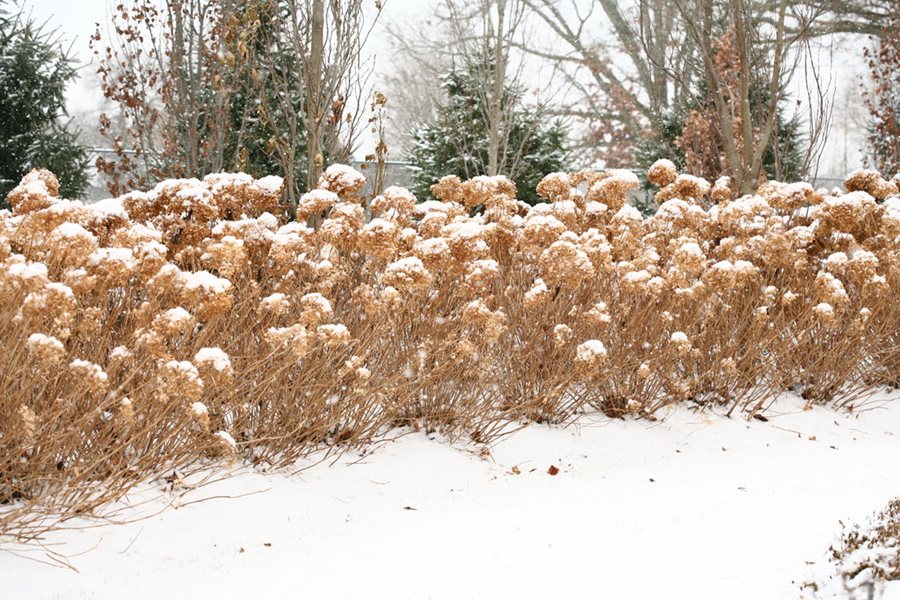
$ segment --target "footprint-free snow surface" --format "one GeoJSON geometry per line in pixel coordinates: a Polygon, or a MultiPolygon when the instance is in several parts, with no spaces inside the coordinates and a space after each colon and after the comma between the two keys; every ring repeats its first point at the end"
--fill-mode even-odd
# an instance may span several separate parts
{"type": "MultiPolygon", "coordinates": [[[[585,416],[568,428],[532,425],[497,442],[488,453],[416,432],[379,445],[364,455],[351,452],[292,474],[247,471],[175,496],[149,483],[130,495],[122,516],[134,521],[116,524],[69,522],[74,529],[50,533],[39,547],[0,542],[0,588],[6,598],[241,598],[343,599],[612,598],[768,599],[814,597],[799,585],[817,578],[826,597],[842,588],[829,576],[828,550],[843,523],[862,521],[900,494],[900,400],[900,392],[878,394],[863,411],[852,414],[819,407],[805,411],[797,398],[785,397],[770,410],[767,423],[677,407],[657,422],[585,416]]],[[[885,587],[885,598],[900,595],[896,582],[885,587]]]]}

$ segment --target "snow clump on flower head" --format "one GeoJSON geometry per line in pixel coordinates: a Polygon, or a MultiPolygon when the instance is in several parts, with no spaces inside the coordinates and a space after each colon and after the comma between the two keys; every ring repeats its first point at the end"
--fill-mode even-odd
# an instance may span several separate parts
{"type": "Polygon", "coordinates": [[[107,389],[109,379],[107,373],[98,365],[82,359],[75,359],[70,363],[69,368],[70,372],[84,385],[93,393],[98,395],[105,392],[107,389]]]}
{"type": "Polygon", "coordinates": [[[664,187],[674,182],[678,174],[676,166],[671,160],[665,159],[659,159],[651,166],[647,173],[647,178],[650,183],[658,187],[664,187]]]}
{"type": "Polygon", "coordinates": [[[230,374],[232,371],[232,366],[230,358],[224,351],[217,347],[204,347],[197,351],[194,357],[194,363],[201,368],[210,368],[222,374],[230,374]]]}
{"type": "Polygon", "coordinates": [[[342,324],[324,324],[317,327],[316,332],[317,337],[324,345],[329,347],[338,346],[349,343],[352,338],[347,328],[342,324]]]}
{"type": "Polygon", "coordinates": [[[603,366],[607,362],[608,354],[606,347],[600,340],[592,339],[584,342],[576,347],[576,356],[575,361],[577,369],[584,373],[589,373],[595,371],[603,366]]]}
{"type": "Polygon", "coordinates": [[[332,164],[321,175],[318,182],[318,187],[323,190],[327,190],[333,192],[343,198],[348,199],[356,197],[365,185],[366,179],[361,173],[349,166],[341,164],[332,164]]]}
{"type": "Polygon", "coordinates": [[[34,333],[29,336],[26,343],[26,348],[30,356],[34,358],[38,364],[45,366],[49,366],[57,364],[63,360],[66,354],[64,344],[54,337],[39,333],[34,333]]]}
{"type": "Polygon", "coordinates": [[[204,384],[196,367],[190,361],[181,361],[171,360],[162,364],[158,373],[155,392],[158,399],[162,401],[169,401],[177,399],[183,399],[188,402],[198,401],[203,394],[204,384]]]}
{"type": "Polygon", "coordinates": [[[426,289],[430,285],[432,277],[420,259],[416,257],[410,256],[398,260],[390,264],[385,268],[383,278],[384,284],[392,287],[402,292],[412,292],[426,289]]]}

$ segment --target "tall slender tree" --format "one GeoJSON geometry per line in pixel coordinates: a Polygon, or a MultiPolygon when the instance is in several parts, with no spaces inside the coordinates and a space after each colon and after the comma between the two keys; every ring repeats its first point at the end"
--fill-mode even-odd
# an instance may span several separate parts
{"type": "Polygon", "coordinates": [[[163,177],[195,177],[222,170],[267,171],[285,176],[287,198],[294,201],[310,181],[315,181],[328,160],[347,160],[362,128],[367,101],[366,62],[362,49],[370,28],[363,15],[363,0],[164,0],[124,0],[117,7],[109,33],[99,27],[93,40],[105,95],[116,103],[124,131],[117,129],[115,116],[101,116],[101,128],[117,152],[115,159],[98,161],[98,167],[110,176],[110,190],[115,193],[147,185],[163,177]]]}
{"type": "Polygon", "coordinates": [[[251,83],[260,49],[254,38],[267,19],[260,9],[260,0],[168,0],[162,5],[155,0],[126,0],[116,6],[109,27],[99,27],[92,38],[103,94],[115,104],[116,114],[100,116],[100,129],[117,153],[113,159],[99,158],[96,166],[109,177],[108,187],[113,194],[144,186],[166,177],[195,177],[219,170],[253,169],[262,165],[247,164],[252,160],[271,165],[259,151],[259,143],[249,135],[263,136],[252,100],[251,83]]]}
{"type": "Polygon", "coordinates": [[[371,18],[367,20],[363,0],[263,0],[272,16],[271,26],[262,31],[266,53],[255,79],[262,117],[272,126],[272,146],[279,155],[284,171],[287,191],[291,200],[311,182],[312,186],[328,163],[348,160],[365,125],[365,110],[372,93],[368,80],[374,62],[366,57],[363,48],[382,10],[383,2],[376,0],[371,18]],[[303,109],[298,111],[295,103],[299,93],[303,99],[303,109]]]}

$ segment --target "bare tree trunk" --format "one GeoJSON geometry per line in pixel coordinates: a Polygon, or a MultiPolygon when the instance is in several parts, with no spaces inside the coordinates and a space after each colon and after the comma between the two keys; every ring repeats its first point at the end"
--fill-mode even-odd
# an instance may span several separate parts
{"type": "Polygon", "coordinates": [[[506,0],[497,0],[498,15],[494,40],[494,63],[493,79],[491,83],[489,108],[487,117],[488,137],[489,137],[487,175],[493,176],[498,175],[500,146],[501,144],[502,108],[501,104],[506,77],[506,59],[504,27],[506,12],[506,0]]]}
{"type": "Polygon", "coordinates": [[[785,51],[785,42],[784,38],[785,26],[785,16],[787,5],[787,0],[781,0],[779,9],[771,79],[769,83],[769,100],[764,117],[765,118],[759,138],[752,155],[750,165],[752,177],[757,178],[762,171],[762,165],[765,151],[768,147],[778,119],[778,103],[781,98],[781,91],[785,77],[782,64],[785,51]]]}
{"type": "MultiPolygon", "coordinates": [[[[120,160],[101,162],[100,169],[114,179],[108,185],[119,194],[135,187],[145,187],[164,177],[201,177],[209,173],[238,168],[246,130],[254,116],[252,107],[246,106],[242,115],[232,115],[232,101],[236,95],[246,97],[255,88],[250,76],[259,68],[254,45],[240,43],[239,29],[244,25],[235,0],[133,0],[116,6],[105,47],[101,49],[102,34],[99,30],[92,39],[92,48],[100,66],[102,93],[118,106],[124,127],[113,135],[110,130],[111,121],[105,116],[101,117],[101,134],[114,142],[120,160]],[[226,153],[233,143],[235,151],[226,153]]],[[[255,30],[246,33],[252,38],[255,30]]]]}
{"type": "Polygon", "coordinates": [[[322,123],[324,118],[321,93],[325,19],[324,14],[324,0],[313,0],[310,33],[311,37],[307,84],[307,187],[311,189],[316,185],[324,162],[322,154],[322,123]]]}

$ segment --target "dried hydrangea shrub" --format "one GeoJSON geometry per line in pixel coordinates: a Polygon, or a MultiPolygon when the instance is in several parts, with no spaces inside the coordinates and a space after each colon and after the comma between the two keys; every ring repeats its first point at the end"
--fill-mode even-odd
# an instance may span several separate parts
{"type": "Polygon", "coordinates": [[[900,381],[900,305],[900,199],[891,195],[898,181],[867,173],[851,174],[847,193],[814,190],[807,184],[767,182],[753,194],[737,198],[730,181],[705,182],[660,161],[647,176],[660,188],[657,213],[646,218],[627,202],[637,180],[632,172],[586,170],[545,176],[537,190],[549,202],[531,207],[517,201],[515,185],[504,177],[444,178],[433,189],[436,200],[420,203],[404,188],[388,188],[365,207],[361,176],[346,167],[331,168],[292,213],[280,204],[282,180],[231,174],[162,182],[153,189],[90,205],[58,198],[49,174],[31,174],[17,189],[12,211],[0,211],[0,321],[6,360],[1,398],[16,398],[0,415],[0,431],[18,431],[11,459],[0,457],[0,499],[13,488],[24,497],[56,491],[75,499],[101,477],[116,495],[134,484],[124,473],[149,474],[162,463],[186,469],[200,458],[223,456],[282,466],[327,443],[342,448],[366,443],[394,424],[439,429],[488,443],[510,420],[533,419],[561,422],[590,406],[616,416],[648,416],[672,402],[716,403],[751,414],[784,389],[795,389],[810,402],[854,403],[877,385],[900,381]],[[26,402],[21,392],[36,376],[43,379],[26,402]],[[61,468],[35,451],[59,454],[61,468]]]}

